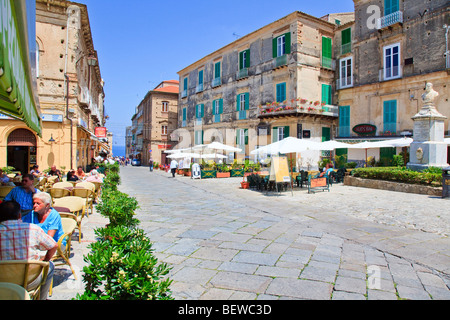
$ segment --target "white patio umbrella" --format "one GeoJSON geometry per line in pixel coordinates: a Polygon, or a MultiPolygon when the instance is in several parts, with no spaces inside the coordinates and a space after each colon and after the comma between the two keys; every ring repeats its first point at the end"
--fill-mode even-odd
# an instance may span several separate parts
{"type": "Polygon", "coordinates": [[[389,145],[393,147],[409,147],[414,140],[411,138],[406,138],[406,137],[404,138],[395,139],[385,140],[383,141],[384,143],[385,144],[389,146],[389,145]]]}
{"type": "Polygon", "coordinates": [[[241,152],[242,150],[242,149],[227,145],[223,144],[219,142],[213,142],[207,145],[208,150],[209,149],[214,150],[220,150],[234,152],[241,152]]]}
{"type": "Polygon", "coordinates": [[[341,148],[349,148],[350,144],[345,143],[333,140],[329,140],[329,141],[322,142],[318,144],[319,149],[317,150],[324,150],[329,151],[341,148]]]}
{"type": "Polygon", "coordinates": [[[271,144],[261,147],[250,152],[251,155],[260,154],[274,154],[283,153],[281,154],[302,152],[308,150],[319,150],[319,144],[320,143],[304,139],[300,139],[293,137],[287,137],[287,138],[271,144]]]}
{"type": "Polygon", "coordinates": [[[218,158],[223,159],[227,158],[227,156],[220,154],[205,154],[201,155],[201,158],[204,159],[213,159],[218,158]]]}
{"type": "Polygon", "coordinates": [[[166,157],[169,158],[175,159],[192,158],[200,158],[201,156],[200,154],[194,153],[175,153],[168,156],[166,157]]]}

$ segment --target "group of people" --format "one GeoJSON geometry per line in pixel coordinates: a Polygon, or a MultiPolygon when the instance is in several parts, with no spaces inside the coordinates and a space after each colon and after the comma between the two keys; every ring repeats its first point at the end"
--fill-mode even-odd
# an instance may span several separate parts
{"type": "MultiPolygon", "coordinates": [[[[53,276],[54,266],[51,259],[57,250],[57,242],[64,233],[60,215],[52,206],[52,199],[49,193],[41,191],[35,187],[35,180],[45,176],[39,170],[37,164],[30,172],[22,177],[21,185],[13,188],[0,204],[0,260],[41,260],[49,262],[49,270],[46,282],[41,288],[40,299],[46,300],[53,276]],[[39,251],[47,251],[43,258],[39,257],[39,251]]],[[[81,166],[74,170],[70,170],[67,175],[67,181],[77,181],[79,180],[104,182],[95,168],[87,175],[81,166]]],[[[47,175],[57,175],[62,180],[61,172],[53,165],[47,175]]],[[[39,283],[39,279],[29,285],[28,289],[34,289],[39,283]]],[[[0,179],[4,174],[0,172],[0,179]]],[[[61,244],[65,246],[65,241],[61,244]]]]}
{"type": "MultiPolygon", "coordinates": [[[[52,200],[50,195],[45,192],[39,192],[35,189],[29,193],[24,189],[23,196],[29,196],[32,194],[31,202],[32,208],[28,213],[24,214],[21,205],[16,200],[6,200],[0,203],[0,260],[40,260],[49,262],[49,268],[46,281],[40,288],[39,300],[46,300],[52,282],[54,270],[54,265],[51,260],[57,250],[57,242],[64,233],[61,219],[59,213],[51,207],[52,200]],[[45,255],[41,258],[40,251],[45,251],[45,255]]],[[[31,290],[36,288],[42,280],[41,276],[28,285],[26,289],[31,290]]],[[[34,179],[32,175],[27,175],[24,179],[26,184],[34,179]]],[[[29,197],[24,198],[24,203],[29,204],[29,197]]],[[[62,245],[65,245],[64,240],[62,245]]]]}

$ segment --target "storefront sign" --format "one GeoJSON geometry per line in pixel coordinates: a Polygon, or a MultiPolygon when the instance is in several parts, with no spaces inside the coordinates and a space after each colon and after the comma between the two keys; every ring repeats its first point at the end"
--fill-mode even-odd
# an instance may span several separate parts
{"type": "Polygon", "coordinates": [[[95,130],[95,136],[99,138],[106,138],[107,134],[107,130],[106,127],[96,127],[95,130]]]}
{"type": "Polygon", "coordinates": [[[54,114],[42,114],[42,121],[51,122],[63,122],[63,117],[62,115],[54,114]]]}
{"type": "Polygon", "coordinates": [[[353,127],[353,132],[357,133],[359,135],[375,135],[377,128],[375,125],[369,124],[359,124],[353,127]]]}
{"type": "Polygon", "coordinates": [[[0,22],[0,60],[0,108],[5,114],[20,118],[33,130],[41,137],[41,120],[39,116],[39,109],[35,84],[35,60],[31,58],[35,56],[35,50],[32,46],[35,42],[35,1],[30,0],[24,1],[0,0],[1,17],[0,22]]]}

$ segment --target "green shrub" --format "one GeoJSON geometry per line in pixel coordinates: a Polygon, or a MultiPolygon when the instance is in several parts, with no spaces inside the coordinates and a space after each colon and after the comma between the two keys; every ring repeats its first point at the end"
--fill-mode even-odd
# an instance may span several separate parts
{"type": "Polygon", "coordinates": [[[400,182],[406,183],[426,185],[437,186],[442,186],[442,172],[441,174],[429,172],[420,172],[411,170],[404,167],[376,167],[372,168],[359,168],[352,171],[353,176],[362,178],[384,180],[400,182]]]}
{"type": "Polygon", "coordinates": [[[90,245],[91,252],[83,259],[89,264],[83,268],[84,273],[83,280],[86,284],[85,291],[82,295],[77,295],[76,299],[81,300],[173,300],[169,287],[172,281],[165,277],[171,269],[164,263],[158,263],[158,259],[153,254],[152,243],[144,234],[143,230],[121,226],[117,226],[95,230],[99,240],[90,245]]]}
{"type": "Polygon", "coordinates": [[[114,227],[120,225],[132,227],[139,225],[139,220],[134,219],[135,211],[138,207],[138,203],[136,199],[128,196],[128,195],[117,190],[103,190],[101,200],[96,208],[99,213],[104,216],[108,218],[110,222],[110,226],[114,227]]]}

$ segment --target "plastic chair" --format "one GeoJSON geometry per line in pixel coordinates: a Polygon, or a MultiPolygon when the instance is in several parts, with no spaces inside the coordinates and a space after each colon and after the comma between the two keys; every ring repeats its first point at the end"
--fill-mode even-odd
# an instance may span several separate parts
{"type": "Polygon", "coordinates": [[[0,300],[31,300],[30,296],[27,290],[20,286],[16,284],[12,283],[8,283],[4,282],[5,283],[0,283],[0,300]]]}
{"type": "Polygon", "coordinates": [[[15,284],[21,286],[27,290],[31,299],[38,300],[40,295],[41,286],[46,282],[49,266],[49,262],[29,260],[4,260],[0,262],[0,282],[6,282],[15,284]],[[29,285],[36,281],[38,282],[32,286],[29,285]]]}
{"type": "Polygon", "coordinates": [[[70,213],[74,214],[77,219],[77,226],[79,233],[79,242],[81,242],[81,238],[82,232],[81,227],[82,219],[84,218],[86,209],[86,202],[83,198],[75,196],[67,196],[69,197],[58,198],[54,200],[53,208],[58,211],[61,215],[63,210],[59,211],[55,208],[63,207],[68,209],[70,213]]]}

